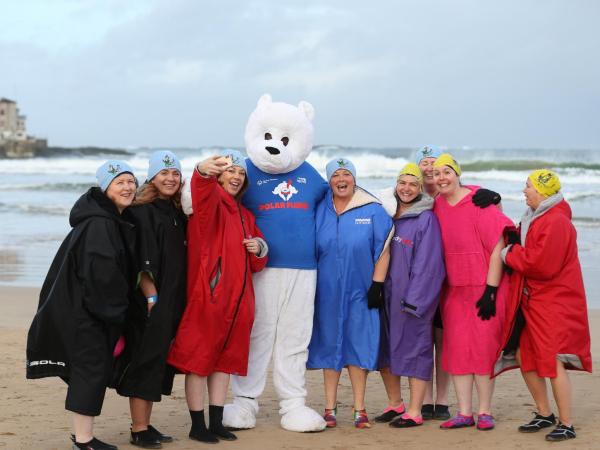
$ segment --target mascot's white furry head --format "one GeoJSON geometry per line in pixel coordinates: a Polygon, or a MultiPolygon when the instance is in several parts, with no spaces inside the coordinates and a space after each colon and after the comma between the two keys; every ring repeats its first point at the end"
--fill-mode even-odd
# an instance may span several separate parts
{"type": "Polygon", "coordinates": [[[274,174],[290,172],[300,166],[312,150],[314,109],[310,103],[302,101],[296,106],[279,102],[273,102],[270,94],[264,94],[258,101],[257,107],[251,114],[246,125],[245,136],[246,151],[251,161],[260,169],[265,172],[274,174]]]}

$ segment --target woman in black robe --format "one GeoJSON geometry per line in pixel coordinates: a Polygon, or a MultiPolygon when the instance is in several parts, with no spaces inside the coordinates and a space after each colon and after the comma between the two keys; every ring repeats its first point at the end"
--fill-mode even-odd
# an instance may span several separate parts
{"type": "Polygon", "coordinates": [[[117,448],[93,437],[93,417],[100,415],[106,388],[109,384],[114,364],[113,352],[123,328],[134,281],[134,253],[135,230],[127,210],[134,198],[137,184],[131,168],[122,161],[111,160],[102,165],[96,173],[99,187],[93,187],[78,199],[71,211],[69,221],[73,228],[61,245],[52,263],[41,290],[38,309],[28,333],[26,375],[30,379],[58,376],[68,384],[65,408],[74,413],[74,449],[112,450],[117,448]]]}
{"type": "Polygon", "coordinates": [[[141,186],[133,206],[130,210],[134,217],[137,231],[137,253],[139,272],[135,299],[129,310],[125,335],[126,347],[119,361],[117,391],[121,395],[129,397],[132,423],[130,443],[145,448],[160,448],[161,443],[173,441],[171,437],[160,432],[149,423],[154,402],[159,402],[162,395],[171,395],[175,370],[166,364],[167,355],[185,306],[186,292],[186,218],[180,207],[181,165],[176,156],[169,151],[157,151],[150,157],[147,181],[141,186]]]}

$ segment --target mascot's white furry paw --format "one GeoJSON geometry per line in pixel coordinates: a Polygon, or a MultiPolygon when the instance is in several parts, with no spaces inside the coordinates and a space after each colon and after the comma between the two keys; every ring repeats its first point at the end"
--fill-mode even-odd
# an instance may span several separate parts
{"type": "Polygon", "coordinates": [[[252,399],[237,397],[235,397],[233,403],[224,406],[223,417],[223,426],[236,429],[250,429],[256,427],[256,415],[258,412],[258,402],[252,399]]]}
{"type": "Polygon", "coordinates": [[[191,190],[191,179],[185,178],[182,185],[181,190],[181,201],[182,209],[185,214],[189,216],[193,213],[192,201],[191,190]]]}
{"type": "Polygon", "coordinates": [[[326,421],[316,411],[306,406],[300,406],[290,410],[281,416],[281,427],[289,431],[300,432],[315,432],[324,430],[326,427],[326,421]]]}

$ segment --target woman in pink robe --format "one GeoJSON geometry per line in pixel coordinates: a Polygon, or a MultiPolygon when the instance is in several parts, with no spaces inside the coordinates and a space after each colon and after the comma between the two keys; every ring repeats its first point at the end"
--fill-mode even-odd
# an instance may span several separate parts
{"type": "Polygon", "coordinates": [[[440,223],[447,274],[447,278],[442,291],[441,310],[444,326],[442,366],[452,377],[459,405],[459,413],[454,417],[440,425],[445,429],[466,427],[475,425],[472,407],[472,390],[475,383],[479,398],[477,429],[488,430],[495,426],[491,412],[491,401],[494,385],[490,377],[490,368],[501,345],[504,305],[508,287],[507,280],[503,275],[503,268],[500,253],[504,246],[503,231],[508,227],[513,227],[512,222],[496,207],[481,209],[472,204],[471,198],[477,189],[460,184],[461,169],[450,154],[442,154],[434,164],[434,177],[440,193],[435,201],[434,211],[440,223]]]}

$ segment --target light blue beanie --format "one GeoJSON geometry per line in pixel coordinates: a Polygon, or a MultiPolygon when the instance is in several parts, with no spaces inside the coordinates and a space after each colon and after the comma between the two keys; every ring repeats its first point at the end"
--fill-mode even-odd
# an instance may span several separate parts
{"type": "Polygon", "coordinates": [[[149,162],[149,167],[147,176],[147,180],[151,180],[157,174],[162,170],[167,169],[177,169],[181,175],[181,164],[179,160],[176,155],[172,152],[168,150],[155,151],[150,157],[149,162]]]}
{"type": "Polygon", "coordinates": [[[444,152],[439,147],[431,145],[427,145],[417,150],[415,157],[415,161],[417,165],[425,158],[439,158],[444,152]]]}
{"type": "Polygon", "coordinates": [[[97,181],[102,191],[106,191],[113,179],[120,175],[124,173],[130,173],[135,176],[133,170],[130,165],[123,161],[119,160],[108,160],[97,169],[96,174],[97,181]]]}
{"type": "Polygon", "coordinates": [[[246,161],[245,157],[238,151],[233,149],[223,149],[217,153],[221,156],[231,156],[232,160],[234,166],[238,166],[242,168],[247,172],[247,168],[246,161]]]}
{"type": "Polygon", "coordinates": [[[330,181],[332,176],[339,169],[344,169],[349,171],[353,176],[356,182],[356,170],[354,164],[349,160],[340,156],[339,158],[335,158],[329,161],[326,166],[326,172],[327,180],[330,181]]]}

